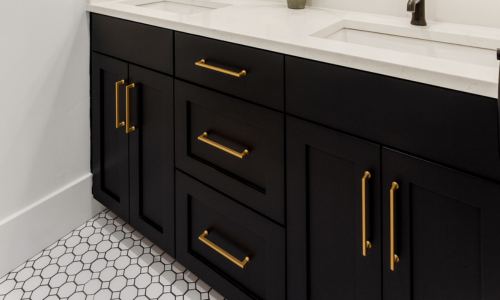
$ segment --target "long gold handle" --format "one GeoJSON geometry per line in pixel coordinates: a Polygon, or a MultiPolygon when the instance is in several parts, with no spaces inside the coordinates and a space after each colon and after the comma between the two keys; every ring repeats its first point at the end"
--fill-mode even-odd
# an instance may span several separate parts
{"type": "Polygon", "coordinates": [[[195,65],[206,68],[216,71],[231,75],[237,77],[241,77],[246,75],[248,73],[244,70],[238,73],[224,69],[209,65],[207,65],[204,59],[201,60],[195,63],[195,65]]]}
{"type": "Polygon", "coordinates": [[[130,127],[129,125],[130,121],[130,89],[135,87],[135,84],[131,84],[126,86],[126,133],[129,133],[135,130],[135,126],[130,127]]]}
{"type": "Polygon", "coordinates": [[[121,81],[116,82],[115,86],[116,90],[115,89],[116,101],[116,129],[125,125],[125,122],[120,122],[119,119],[119,87],[120,85],[125,83],[125,80],[121,80],[121,81]]]}
{"type": "Polygon", "coordinates": [[[362,238],[363,252],[363,256],[366,256],[367,251],[372,247],[371,243],[366,239],[366,179],[372,178],[370,172],[367,171],[366,170],[362,179],[362,238]]]}
{"type": "Polygon", "coordinates": [[[208,235],[208,231],[206,229],[199,237],[200,240],[224,256],[237,265],[242,268],[244,268],[246,264],[251,260],[248,256],[242,261],[239,260],[224,250],[207,239],[206,236],[208,235]]]}
{"type": "Polygon", "coordinates": [[[395,264],[399,262],[399,258],[395,253],[395,244],[394,223],[394,196],[395,192],[399,187],[398,183],[397,182],[393,182],[390,191],[390,256],[391,254],[390,260],[391,270],[394,271],[395,269],[395,264]]]}
{"type": "Polygon", "coordinates": [[[198,137],[198,139],[210,145],[220,149],[224,151],[240,158],[242,158],[250,153],[246,149],[242,152],[241,153],[224,146],[213,141],[208,139],[207,137],[208,135],[205,131],[203,134],[198,137]]]}

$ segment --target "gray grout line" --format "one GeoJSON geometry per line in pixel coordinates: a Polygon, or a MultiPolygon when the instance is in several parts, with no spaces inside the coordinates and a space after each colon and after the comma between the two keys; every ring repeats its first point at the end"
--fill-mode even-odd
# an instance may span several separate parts
{"type": "Polygon", "coordinates": [[[172,300],[227,300],[162,250],[109,210],[104,210],[0,279],[0,300],[28,299],[35,300],[44,299],[51,300],[60,299],[64,300],[145,299],[172,300]]]}

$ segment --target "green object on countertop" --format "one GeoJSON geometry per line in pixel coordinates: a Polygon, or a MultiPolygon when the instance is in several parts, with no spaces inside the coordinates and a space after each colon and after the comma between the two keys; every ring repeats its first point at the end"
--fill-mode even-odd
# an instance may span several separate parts
{"type": "Polygon", "coordinates": [[[306,0],[287,0],[288,8],[293,9],[303,9],[305,8],[306,0]]]}

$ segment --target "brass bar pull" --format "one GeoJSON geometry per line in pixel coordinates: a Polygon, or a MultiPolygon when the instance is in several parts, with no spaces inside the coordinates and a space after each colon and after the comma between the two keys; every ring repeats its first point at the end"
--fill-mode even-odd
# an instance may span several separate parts
{"type": "Polygon", "coordinates": [[[372,247],[371,243],[366,239],[366,181],[367,179],[371,178],[371,173],[367,171],[366,170],[362,179],[362,238],[363,252],[363,256],[366,256],[367,251],[372,247]]]}
{"type": "Polygon", "coordinates": [[[242,268],[244,268],[246,264],[251,260],[248,256],[242,261],[239,260],[224,250],[207,239],[206,236],[208,235],[208,231],[206,230],[199,236],[199,240],[200,240],[224,256],[237,265],[242,268]]]}
{"type": "Polygon", "coordinates": [[[236,151],[217,143],[207,138],[208,135],[205,131],[203,134],[198,137],[198,139],[210,145],[220,149],[226,152],[238,157],[242,159],[245,156],[249,154],[249,151],[245,149],[244,151],[240,153],[236,151]]]}
{"type": "Polygon", "coordinates": [[[231,75],[237,77],[241,77],[246,75],[248,73],[244,70],[243,70],[240,72],[239,73],[216,67],[215,66],[207,65],[204,59],[201,60],[195,63],[195,65],[206,68],[216,71],[231,75]]]}
{"type": "Polygon", "coordinates": [[[116,90],[115,94],[116,96],[116,129],[125,125],[125,122],[120,122],[119,119],[119,87],[120,85],[125,83],[124,79],[120,81],[116,82],[115,86],[116,90]]]}
{"type": "Polygon", "coordinates": [[[126,133],[129,133],[135,130],[136,129],[135,126],[130,127],[130,89],[135,87],[135,84],[131,84],[126,86],[126,133]]]}
{"type": "Polygon", "coordinates": [[[394,223],[394,198],[395,190],[399,189],[399,186],[397,182],[393,182],[390,191],[390,256],[391,254],[390,260],[391,270],[394,271],[395,269],[395,265],[399,262],[399,258],[395,253],[395,244],[394,223]]]}

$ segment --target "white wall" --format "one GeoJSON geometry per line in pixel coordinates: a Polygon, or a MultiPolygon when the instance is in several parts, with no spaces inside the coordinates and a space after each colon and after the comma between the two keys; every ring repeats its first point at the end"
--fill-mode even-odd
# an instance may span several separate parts
{"type": "Polygon", "coordinates": [[[0,276],[24,261],[86,220],[100,209],[92,200],[90,179],[89,80],[89,36],[87,15],[85,11],[85,0],[52,0],[46,1],[2,0],[0,14],[0,239],[0,276]],[[67,203],[74,203],[71,207],[65,206],[65,201],[60,195],[67,197],[67,203]],[[23,224],[34,221],[30,226],[13,226],[13,224],[23,224]],[[28,249],[15,249],[21,245],[28,249]],[[31,236],[35,232],[41,236],[31,236]],[[58,214],[50,213],[57,210],[58,214]]]}
{"type": "MultiPolygon", "coordinates": [[[[500,28],[500,0],[426,0],[426,19],[431,20],[480,26],[500,28]]],[[[406,0],[307,0],[307,6],[332,8],[336,9],[386,15],[401,17],[407,17],[410,19],[411,14],[406,12],[406,0]]],[[[274,0],[277,2],[286,3],[286,0],[274,0]]]]}

